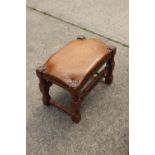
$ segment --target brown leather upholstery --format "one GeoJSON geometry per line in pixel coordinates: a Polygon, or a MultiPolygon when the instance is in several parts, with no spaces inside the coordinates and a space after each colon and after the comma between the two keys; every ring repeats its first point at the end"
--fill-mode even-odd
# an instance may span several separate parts
{"type": "Polygon", "coordinates": [[[45,73],[54,77],[55,77],[63,82],[67,85],[74,88],[80,85],[80,84],[95,65],[101,60],[109,53],[107,49],[107,45],[102,42],[101,40],[97,39],[78,39],[70,42],[61,49],[56,52],[53,56],[51,56],[45,64],[46,69],[45,73]]]}

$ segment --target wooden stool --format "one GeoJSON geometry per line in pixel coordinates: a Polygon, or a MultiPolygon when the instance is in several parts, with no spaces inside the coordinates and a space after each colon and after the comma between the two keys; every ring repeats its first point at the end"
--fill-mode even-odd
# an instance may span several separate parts
{"type": "Polygon", "coordinates": [[[114,58],[116,52],[116,48],[112,46],[108,46],[99,39],[87,39],[83,36],[76,39],[70,42],[61,49],[57,51],[54,55],[52,55],[44,65],[38,68],[37,68],[36,72],[40,82],[39,84],[40,90],[43,96],[42,101],[43,99],[43,104],[47,105],[51,105],[51,104],[69,114],[74,122],[78,123],[81,118],[80,110],[81,102],[84,98],[97,83],[100,79],[101,80],[104,76],[106,84],[111,84],[113,79],[113,71],[115,63],[114,58]],[[61,104],[53,100],[52,99],[49,94],[49,89],[52,84],[55,84],[65,89],[70,92],[72,99],[70,108],[67,108],[61,104]]]}

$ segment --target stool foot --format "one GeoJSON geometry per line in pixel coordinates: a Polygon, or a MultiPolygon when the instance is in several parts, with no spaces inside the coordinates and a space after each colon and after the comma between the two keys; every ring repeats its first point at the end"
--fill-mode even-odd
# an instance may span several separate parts
{"type": "Polygon", "coordinates": [[[52,105],[46,100],[47,99],[42,98],[43,105],[48,106],[52,105]]]}
{"type": "Polygon", "coordinates": [[[113,82],[113,74],[112,76],[106,77],[105,78],[105,83],[109,85],[113,82]]]}
{"type": "Polygon", "coordinates": [[[81,115],[79,114],[77,115],[71,116],[72,121],[76,123],[79,123],[81,119],[81,115]]]}

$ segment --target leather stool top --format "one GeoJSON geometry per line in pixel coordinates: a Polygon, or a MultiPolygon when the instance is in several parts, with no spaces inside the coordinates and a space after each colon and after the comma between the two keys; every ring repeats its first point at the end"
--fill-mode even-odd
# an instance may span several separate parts
{"type": "Polygon", "coordinates": [[[102,60],[103,60],[105,56],[109,53],[107,49],[108,49],[108,46],[100,40],[98,39],[91,39],[79,38],[79,39],[71,41],[66,45],[55,53],[55,54],[51,56],[45,64],[46,69],[44,73],[54,77],[60,80],[67,85],[74,88],[78,87],[88,74],[96,65],[98,63],[102,60]]]}

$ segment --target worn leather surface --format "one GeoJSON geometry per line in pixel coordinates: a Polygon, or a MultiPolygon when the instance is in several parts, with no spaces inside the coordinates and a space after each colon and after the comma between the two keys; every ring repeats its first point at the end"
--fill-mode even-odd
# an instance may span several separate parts
{"type": "Polygon", "coordinates": [[[97,63],[104,57],[108,54],[107,45],[98,39],[84,39],[82,40],[78,39],[70,42],[61,49],[56,52],[53,56],[51,56],[45,64],[46,70],[46,74],[53,76],[57,78],[65,83],[71,87],[75,87],[79,86],[86,76],[97,63]]]}

